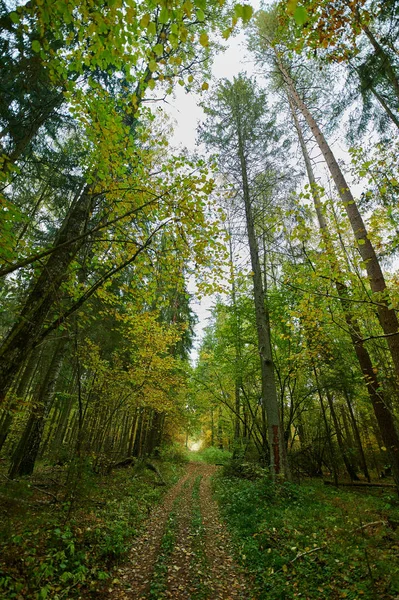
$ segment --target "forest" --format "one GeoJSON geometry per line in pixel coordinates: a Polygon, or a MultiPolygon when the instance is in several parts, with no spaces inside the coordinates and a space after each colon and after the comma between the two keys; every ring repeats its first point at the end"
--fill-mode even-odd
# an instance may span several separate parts
{"type": "Polygon", "coordinates": [[[215,0],[0,0],[0,569],[0,600],[96,599],[255,600],[299,598],[395,599],[399,597],[399,4],[398,0],[282,0],[249,4],[215,0]],[[195,148],[177,146],[168,105],[183,94],[196,100],[201,112],[195,148]],[[245,62],[233,78],[215,78],[212,63],[240,38],[245,62]],[[212,303],[205,322],[197,308],[202,299],[212,303]]]}

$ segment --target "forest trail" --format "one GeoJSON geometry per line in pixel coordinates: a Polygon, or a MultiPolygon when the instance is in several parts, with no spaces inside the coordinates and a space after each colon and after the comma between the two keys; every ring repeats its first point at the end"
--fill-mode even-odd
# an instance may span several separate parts
{"type": "Polygon", "coordinates": [[[217,502],[212,498],[210,477],[216,472],[217,467],[198,463],[190,463],[184,475],[179,481],[167,494],[162,504],[154,509],[149,518],[144,533],[136,539],[131,549],[128,561],[119,569],[118,582],[109,593],[108,600],[153,600],[171,597],[175,600],[251,600],[255,597],[250,590],[250,583],[242,569],[235,561],[232,555],[231,541],[224,525],[220,520],[217,502]]]}

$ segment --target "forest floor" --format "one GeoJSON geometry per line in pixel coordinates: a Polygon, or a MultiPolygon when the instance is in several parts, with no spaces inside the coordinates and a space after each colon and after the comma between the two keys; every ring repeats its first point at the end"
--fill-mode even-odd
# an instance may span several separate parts
{"type": "Polygon", "coordinates": [[[326,486],[319,480],[304,480],[300,485],[288,482],[272,483],[261,468],[247,463],[245,472],[227,460],[224,469],[201,461],[224,462],[214,448],[211,452],[177,458],[175,451],[156,461],[163,478],[142,461],[134,466],[102,474],[96,473],[88,466],[71,492],[69,469],[42,464],[32,477],[10,480],[0,471],[0,600],[216,600],[286,600],[299,598],[309,600],[399,600],[399,501],[392,488],[357,489],[326,486]]]}
{"type": "Polygon", "coordinates": [[[225,525],[220,520],[218,505],[212,497],[211,486],[211,479],[218,467],[199,463],[190,463],[184,475],[174,487],[169,490],[162,504],[153,510],[143,534],[135,540],[125,565],[118,569],[118,576],[109,592],[108,598],[114,600],[152,600],[171,597],[175,600],[250,600],[255,597],[251,591],[251,584],[242,567],[235,563],[233,546],[225,525]]]}

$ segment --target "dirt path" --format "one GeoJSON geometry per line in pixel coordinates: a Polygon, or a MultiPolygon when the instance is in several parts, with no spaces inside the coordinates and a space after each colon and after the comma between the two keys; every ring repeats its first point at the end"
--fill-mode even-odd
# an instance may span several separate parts
{"type": "Polygon", "coordinates": [[[242,570],[233,559],[231,542],[225,527],[220,520],[218,508],[211,494],[210,479],[218,467],[196,463],[190,463],[185,474],[180,480],[168,493],[162,505],[154,509],[150,517],[144,534],[136,540],[130,552],[129,559],[121,570],[118,578],[120,582],[109,594],[109,600],[154,600],[168,598],[175,600],[251,600],[255,598],[250,590],[249,582],[242,570]]]}

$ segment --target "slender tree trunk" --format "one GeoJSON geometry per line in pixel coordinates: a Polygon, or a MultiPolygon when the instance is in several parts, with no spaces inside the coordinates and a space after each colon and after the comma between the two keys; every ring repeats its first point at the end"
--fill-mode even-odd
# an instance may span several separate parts
{"type": "Polygon", "coordinates": [[[46,417],[50,409],[53,399],[55,391],[55,387],[60,373],[65,353],[65,341],[61,340],[57,345],[55,352],[45,377],[43,384],[40,389],[37,408],[31,414],[20,442],[14,454],[9,472],[9,476],[13,478],[17,476],[32,474],[39,451],[41,441],[46,417]]]}
{"type": "Polygon", "coordinates": [[[6,408],[4,417],[1,424],[0,435],[0,452],[3,447],[12,425],[14,416],[14,411],[16,411],[19,403],[27,396],[40,361],[40,357],[33,353],[28,359],[28,361],[23,371],[21,378],[15,391],[15,398],[13,397],[10,403],[6,408]]]}
{"type": "Polygon", "coordinates": [[[352,427],[354,433],[358,448],[360,457],[360,462],[364,475],[368,482],[370,482],[370,477],[366,459],[361,439],[359,430],[353,410],[351,400],[348,393],[346,389],[344,389],[344,393],[351,419],[352,427]]]}
{"type": "Polygon", "coordinates": [[[326,394],[336,434],[338,446],[346,469],[351,481],[355,480],[359,480],[356,471],[347,454],[338,419],[334,405],[333,399],[329,391],[326,391],[326,394]]]}
{"type": "Polygon", "coordinates": [[[395,311],[389,308],[388,292],[383,273],[373,246],[367,235],[367,231],[364,223],[355,201],[337,161],[317,123],[296,90],[294,82],[285,68],[277,51],[275,49],[276,62],[285,82],[289,95],[303,115],[315,138],[323,155],[339,194],[342,200],[358,245],[359,252],[363,260],[370,283],[372,292],[377,295],[377,308],[379,320],[387,341],[398,378],[399,376],[399,323],[395,311]]]}
{"type": "Polygon", "coordinates": [[[135,437],[134,445],[133,450],[133,456],[140,458],[141,456],[142,444],[143,432],[144,420],[145,412],[144,414],[145,409],[141,408],[143,409],[139,409],[137,429],[135,437]]]}
{"type": "Polygon", "coordinates": [[[389,57],[372,32],[366,25],[362,25],[363,30],[374,49],[377,56],[379,56],[381,59],[384,71],[388,79],[392,85],[393,89],[398,101],[398,107],[399,105],[399,81],[396,74],[389,57]]]}
{"type": "Polygon", "coordinates": [[[222,410],[219,406],[218,415],[217,438],[218,444],[218,448],[222,450],[223,450],[223,436],[222,417],[222,410]]]}
{"type": "Polygon", "coordinates": [[[136,436],[138,423],[139,409],[136,409],[131,426],[131,431],[129,441],[128,451],[127,456],[130,456],[129,457],[133,455],[133,450],[136,436]]]}
{"type": "MultiPolygon", "coordinates": [[[[360,366],[381,434],[388,451],[399,492],[399,439],[392,414],[385,399],[369,354],[363,341],[359,324],[350,307],[348,290],[345,284],[335,279],[335,284],[354,349],[360,366]]],[[[329,235],[326,221],[322,209],[321,202],[311,164],[302,132],[293,104],[291,99],[290,105],[303,154],[320,229],[327,252],[327,257],[330,263],[333,275],[337,272],[337,258],[329,235]]],[[[365,472],[369,473],[366,466],[365,472]]]]}
{"type": "MultiPolygon", "coordinates": [[[[59,296],[59,290],[68,273],[69,266],[75,257],[83,242],[80,240],[60,248],[52,253],[38,278],[32,285],[23,308],[17,320],[0,347],[0,405],[4,400],[7,392],[10,388],[17,373],[26,358],[38,341],[42,333],[46,318],[59,296]]],[[[56,247],[75,238],[84,232],[93,202],[93,197],[87,186],[81,195],[77,197],[65,219],[54,246],[56,247]]]]}
{"type": "Polygon", "coordinates": [[[211,422],[211,445],[212,447],[215,445],[215,441],[214,424],[214,411],[212,405],[210,410],[211,422]]]}
{"type": "Polygon", "coordinates": [[[338,475],[336,467],[335,454],[334,448],[332,443],[331,432],[328,422],[321,389],[318,376],[317,371],[315,366],[313,366],[313,371],[315,378],[319,399],[322,411],[323,419],[327,438],[327,442],[329,447],[332,463],[332,468],[334,481],[335,485],[338,485],[338,475]]]}
{"type": "Polygon", "coordinates": [[[241,329],[237,306],[236,284],[233,257],[233,251],[231,231],[229,231],[229,250],[231,282],[232,282],[231,293],[231,300],[234,313],[234,321],[235,333],[234,337],[235,343],[235,360],[235,372],[234,376],[235,380],[235,410],[234,427],[233,458],[236,458],[240,453],[240,448],[241,442],[240,438],[241,400],[240,394],[241,388],[241,329]]]}
{"type": "Polygon", "coordinates": [[[369,88],[372,93],[381,105],[397,128],[399,129],[399,118],[394,114],[385,100],[381,94],[371,85],[369,88]]]}
{"type": "Polygon", "coordinates": [[[263,286],[259,255],[252,210],[245,154],[239,124],[238,125],[238,149],[240,161],[247,230],[253,276],[253,290],[259,351],[261,368],[262,386],[262,404],[263,422],[265,422],[265,412],[267,417],[270,469],[272,477],[282,473],[289,478],[289,473],[285,449],[283,432],[280,420],[270,338],[270,327],[269,318],[263,286]]]}

